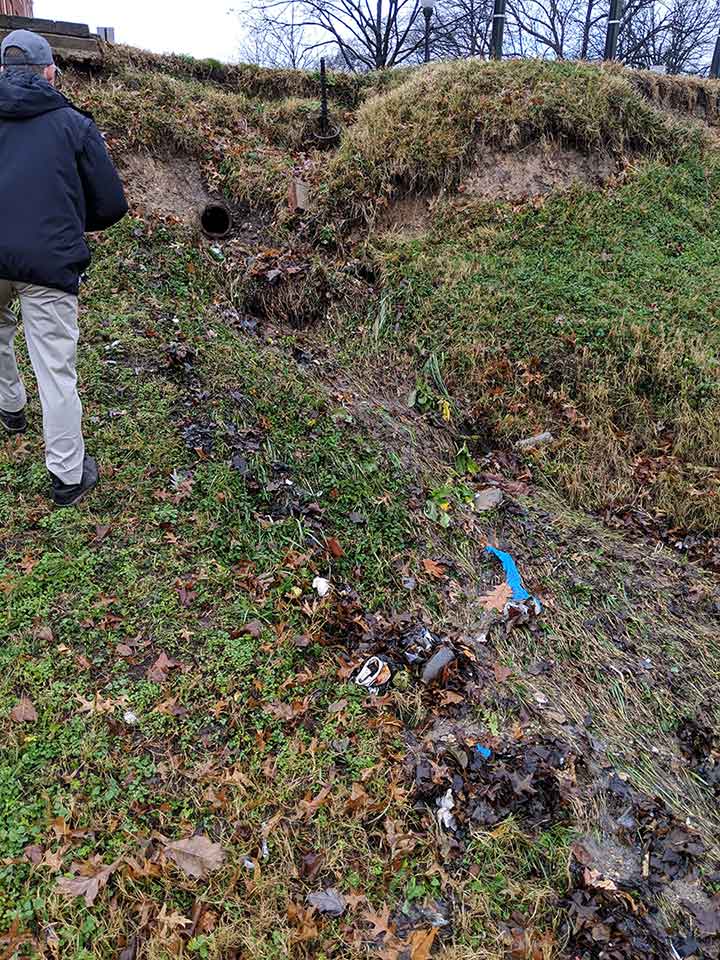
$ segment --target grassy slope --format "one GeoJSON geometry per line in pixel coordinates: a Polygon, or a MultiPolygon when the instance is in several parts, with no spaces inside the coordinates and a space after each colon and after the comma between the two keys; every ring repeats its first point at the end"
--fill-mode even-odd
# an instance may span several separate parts
{"type": "MultiPolygon", "coordinates": [[[[714,846],[719,825],[712,793],[678,749],[678,722],[704,707],[717,725],[717,585],[690,564],[624,541],[536,488],[480,518],[465,506],[478,480],[457,473],[431,446],[384,443],[382,396],[373,399],[361,427],[352,390],[329,388],[291,358],[294,348],[316,349],[315,334],[286,334],[269,346],[240,332],[225,278],[182,232],[128,220],[97,247],[92,280],[85,294],[81,370],[89,444],[104,465],[103,487],[77,512],[52,512],[47,506],[36,405],[29,438],[7,443],[0,455],[0,515],[5,531],[0,566],[0,890],[0,932],[16,917],[51,957],[114,958],[134,931],[141,932],[140,956],[153,960],[178,955],[220,957],[363,956],[372,931],[364,913],[416,905],[440,896],[453,903],[454,916],[443,954],[457,958],[504,956],[512,911],[523,910],[549,956],[562,956],[569,843],[599,823],[596,774],[579,773],[575,800],[540,825],[511,820],[491,831],[473,828],[462,851],[449,851],[430,811],[416,805],[405,750],[439,715],[477,724],[497,749],[551,730],[579,744],[589,709],[600,752],[590,763],[625,770],[641,789],[660,794],[714,846]],[[344,608],[337,591],[348,582],[366,611],[410,611],[441,631],[465,631],[478,614],[477,595],[499,578],[480,548],[493,536],[516,555],[529,584],[548,605],[536,631],[494,637],[487,657],[512,672],[489,673],[460,703],[443,702],[408,675],[377,708],[347,681],[340,668],[357,654],[359,610],[344,608]],[[228,865],[201,883],[154,859],[158,836],[186,837],[196,830],[224,844],[228,865]],[[94,854],[119,867],[93,907],[55,892],[55,879],[94,854]],[[287,905],[302,904],[306,892],[330,885],[367,897],[340,922],[310,917],[304,929],[287,905]],[[21,695],[31,697],[39,717],[33,724],[15,724],[9,713],[21,695]],[[161,651],[180,662],[158,683],[146,675],[161,651]],[[302,877],[302,857],[321,850],[327,857],[315,881],[302,877]],[[330,575],[337,592],[319,604],[310,585],[315,574],[330,575]],[[448,505],[446,532],[424,516],[428,500],[448,505]],[[52,861],[35,867],[23,850],[40,844],[52,861]],[[445,574],[435,579],[421,562],[428,557],[445,560],[445,574]],[[537,677],[527,668],[543,657],[556,662],[550,674],[537,677]],[[316,811],[301,805],[330,783],[331,791],[316,811]],[[326,538],[336,538],[345,555],[333,558],[326,538]],[[184,367],[174,343],[195,351],[184,367]],[[422,477],[403,465],[426,459],[422,477]],[[129,709],[140,719],[135,727],[122,718],[129,709]],[[418,582],[410,593],[401,584],[409,575],[418,582]]],[[[463,311],[478,289],[499,288],[518,235],[550,235],[548,258],[528,242],[512,263],[521,276],[566,261],[542,212],[485,216],[423,244],[386,244],[379,254],[407,301],[398,315],[423,352],[442,352],[422,300],[442,296],[444,316],[463,311]],[[465,289],[463,260],[492,276],[465,289]]],[[[146,76],[137,101],[94,87],[82,95],[122,119],[144,103],[164,104],[171,137],[185,135],[167,107],[167,81],[146,76]]],[[[700,245],[705,173],[690,162],[673,175],[690,195],[690,225],[700,245]]],[[[229,101],[183,85],[184,108],[212,115],[219,128],[229,101]]],[[[669,173],[656,169],[616,201],[631,208],[669,173]]],[[[596,222],[602,199],[591,195],[559,208],[596,222]]],[[[153,148],[167,138],[167,126],[132,133],[153,148]]],[[[407,411],[408,437],[426,435],[419,412],[407,411]]],[[[377,350],[381,322],[358,344],[365,355],[377,350]]],[[[380,337],[381,357],[390,365],[396,345],[380,337]]],[[[641,269],[657,269],[649,251],[639,247],[641,269]]],[[[699,862],[708,893],[713,857],[699,862]]]]}
{"type": "MultiPolygon", "coordinates": [[[[281,805],[294,803],[323,783],[334,758],[328,744],[345,718],[325,718],[327,706],[349,690],[320,668],[295,682],[294,675],[319,651],[294,649],[292,636],[318,630],[324,615],[310,616],[303,610],[313,606],[310,582],[316,572],[351,581],[365,602],[382,603],[396,578],[390,563],[409,537],[403,478],[362,437],[344,436],[326,399],[281,357],[237,338],[212,312],[213,288],[205,285],[196,253],[161,230],[149,239],[130,222],[100,249],[83,324],[86,342],[82,372],[90,444],[104,466],[104,490],[84,510],[53,514],[46,506],[37,432],[29,443],[9,444],[3,466],[2,509],[7,535],[3,565],[5,706],[10,707],[14,690],[23,690],[37,703],[41,719],[30,734],[7,726],[2,781],[3,854],[15,857],[27,843],[44,838],[49,817],[79,818],[96,833],[71,856],[97,852],[109,860],[155,828],[172,834],[192,820],[224,834],[238,851],[256,856],[259,826],[281,805]],[[242,814],[247,788],[229,788],[221,804],[211,802],[189,772],[210,758],[222,768],[238,762],[258,790],[251,808],[242,814]],[[311,693],[320,739],[310,754],[311,733],[285,739],[282,724],[263,712],[258,704],[311,693]],[[163,373],[163,343],[179,339],[202,352],[194,374],[210,396],[193,404],[187,390],[163,373]],[[223,435],[231,426],[260,439],[260,452],[247,454],[259,492],[224,463],[223,435]],[[283,505],[264,490],[271,479],[290,477],[306,493],[293,495],[303,506],[319,500],[322,524],[311,514],[270,520],[283,505]],[[96,689],[139,715],[139,731],[107,725],[123,716],[117,708],[107,717],[82,715],[76,696],[91,698],[96,689]],[[198,421],[217,424],[214,454],[199,461],[183,442],[179,426],[198,421]],[[161,650],[186,664],[166,689],[148,681],[144,675],[161,650]],[[166,716],[153,708],[173,695],[189,711],[186,717],[166,716]],[[345,544],[345,557],[335,563],[325,555],[324,532],[345,544]],[[147,645],[129,662],[116,654],[116,644],[134,640],[147,645]],[[191,468],[191,488],[176,497],[170,475],[191,468]],[[263,623],[262,637],[243,636],[242,624],[258,617],[263,623]],[[187,778],[159,773],[160,765],[173,760],[188,771],[187,778]],[[267,756],[277,765],[279,782],[261,768],[267,756]],[[178,597],[183,583],[195,594],[186,608],[178,597]],[[347,517],[359,509],[368,517],[360,527],[347,517]],[[110,525],[107,537],[96,543],[96,525],[110,525]],[[53,639],[43,638],[36,627],[51,624],[53,639]],[[268,738],[261,750],[255,737],[268,738]]],[[[27,895],[41,877],[16,866],[5,873],[10,894],[4,921],[19,908],[24,920],[36,912],[65,919],[58,931],[70,956],[105,956],[127,920],[88,919],[77,928],[78,913],[45,892],[40,901],[27,895]]],[[[360,726],[348,772],[351,779],[375,764],[379,749],[364,727],[357,696],[350,689],[348,719],[360,726]]],[[[382,792],[385,774],[377,768],[365,789],[382,792]]],[[[179,904],[192,904],[192,892],[165,890],[179,904]]],[[[128,904],[145,895],[131,883],[128,904]]]]}
{"type": "MultiPolygon", "coordinates": [[[[677,755],[676,722],[705,703],[716,682],[716,636],[705,622],[715,589],[695,571],[666,556],[654,561],[536,495],[520,512],[508,508],[481,523],[456,503],[446,544],[416,512],[417,495],[398,459],[352,425],[352,418],[277,349],[262,347],[226,326],[222,289],[182,236],[128,222],[98,249],[93,284],[87,292],[81,369],[90,447],[100,456],[105,476],[102,489],[79,511],[52,512],[46,504],[36,408],[29,440],[9,442],[3,455],[1,508],[7,532],[0,578],[3,599],[2,690],[4,757],[0,771],[4,917],[51,924],[64,958],[111,957],[134,929],[144,930],[146,957],[169,957],[175,948],[165,915],[188,918],[199,901],[213,912],[216,929],[192,938],[187,954],[220,957],[231,947],[246,947],[254,957],[285,957],[297,931],[286,919],[286,905],[318,887],[297,877],[304,854],[327,851],[320,882],[362,892],[377,910],[443,893],[459,910],[451,956],[499,956],[501,924],[515,908],[534,912],[537,934],[560,922],[552,891],[563,891],[567,844],[593,814],[583,806],[552,828],[479,833],[460,861],[451,858],[452,880],[432,872],[439,853],[428,817],[413,810],[403,763],[402,729],[421,731],[439,714],[472,719],[501,740],[521,721],[526,736],[550,723],[534,705],[540,693],[565,714],[565,733],[594,706],[596,736],[608,742],[608,757],[652,793],[659,792],[713,836],[716,816],[709,797],[677,755]],[[496,657],[514,671],[507,690],[492,682],[473,706],[441,706],[413,682],[376,711],[337,673],[342,653],[355,654],[335,600],[316,603],[310,583],[316,572],[353,585],[367,608],[424,610],[430,622],[447,629],[477,612],[458,597],[497,578],[477,544],[492,534],[512,548],[531,583],[551,605],[538,634],[500,642],[496,657]],[[183,837],[195,830],[212,836],[229,850],[229,867],[199,886],[166,867],[155,877],[138,875],[148,837],[183,837]],[[62,870],[97,853],[105,863],[131,857],[93,908],[53,892],[60,865],[32,867],[22,855],[30,843],[61,855],[62,870]],[[287,477],[308,493],[297,497],[295,514],[314,500],[321,512],[286,517],[271,481],[287,477]],[[165,371],[165,344],[182,342],[199,354],[189,373],[165,371]],[[458,565],[440,584],[427,575],[420,560],[439,551],[458,565]],[[213,451],[200,455],[187,447],[205,438],[182,433],[190,424],[215,425],[213,451]],[[181,662],[163,684],[150,681],[146,672],[162,651],[181,662]],[[7,716],[22,693],[34,701],[39,720],[24,727],[7,716]],[[411,853],[391,862],[384,829],[408,831],[411,853]],[[327,806],[305,821],[296,808],[332,780],[327,806]],[[523,671],[537,657],[551,657],[559,665],[551,678],[534,678],[523,671]],[[279,701],[298,705],[298,720],[278,720],[265,706],[279,701]],[[244,480],[227,464],[233,450],[244,452],[253,476],[244,480]],[[261,828],[279,814],[286,818],[269,834],[269,859],[261,857],[261,828]],[[636,676],[636,661],[645,654],[658,660],[657,674],[636,676]],[[370,799],[356,810],[348,805],[352,784],[361,784],[370,799]],[[346,555],[333,561],[324,547],[326,537],[336,536],[346,555]],[[242,625],[258,618],[264,627],[259,637],[242,634],[242,625]],[[411,596],[399,586],[403,571],[421,584],[411,596]],[[241,865],[245,856],[260,864],[257,881],[241,865]],[[298,633],[314,638],[307,649],[293,645],[298,633]],[[140,718],[135,728],[122,720],[128,708],[140,718]],[[100,713],[82,706],[99,694],[100,713]],[[120,644],[133,644],[131,657],[118,655],[120,644]],[[349,516],[358,510],[368,521],[358,526],[349,516]],[[334,743],[349,738],[344,756],[334,743]]],[[[362,906],[348,924],[322,923],[310,955],[360,956],[362,906]]]]}
{"type": "Polygon", "coordinates": [[[547,481],[587,508],[644,508],[677,525],[719,531],[717,298],[720,293],[720,183],[716,152],[703,146],[704,131],[658,109],[639,94],[635,76],[574,64],[472,62],[440,65],[413,76],[395,91],[366,103],[319,187],[320,216],[370,223],[399,197],[418,192],[436,196],[428,237],[412,239],[399,234],[379,243],[371,239],[371,252],[385,284],[386,307],[395,311],[399,322],[387,326],[387,345],[408,346],[422,381],[428,360],[455,401],[470,434],[494,433],[506,443],[551,428],[560,440],[542,460],[547,481]],[[559,142],[589,154],[598,151],[634,159],[610,191],[584,191],[516,208],[459,197],[450,190],[492,148],[510,149],[541,142],[559,142]]]}
{"type": "Polygon", "coordinates": [[[691,160],[675,166],[651,165],[636,171],[624,185],[610,193],[577,192],[516,213],[469,204],[438,212],[438,222],[428,242],[389,238],[378,251],[400,318],[398,342],[412,346],[421,364],[434,354],[448,389],[469,416],[467,431],[484,439],[488,430],[508,443],[550,428],[559,443],[537,457],[548,480],[589,508],[639,506],[690,527],[720,530],[718,503],[720,397],[718,393],[718,298],[720,294],[720,166],[691,160]]]}

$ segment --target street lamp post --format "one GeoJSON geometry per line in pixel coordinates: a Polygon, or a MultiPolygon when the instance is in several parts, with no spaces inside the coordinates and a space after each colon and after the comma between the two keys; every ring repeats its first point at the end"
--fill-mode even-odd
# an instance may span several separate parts
{"type": "Polygon", "coordinates": [[[717,79],[720,75],[720,31],[719,33],[716,42],[710,70],[710,78],[717,79]]]}
{"type": "Polygon", "coordinates": [[[427,64],[430,60],[430,25],[435,6],[435,0],[422,0],[422,9],[425,22],[425,31],[424,42],[425,46],[424,55],[424,62],[427,64]]]}
{"type": "Polygon", "coordinates": [[[506,17],[506,0],[494,0],[493,20],[492,24],[491,47],[491,55],[493,59],[502,60],[504,26],[506,17]]]}
{"type": "Polygon", "coordinates": [[[615,59],[617,46],[618,37],[623,11],[623,0],[611,0],[610,7],[610,12],[608,22],[604,55],[604,60],[609,61],[615,59]]]}

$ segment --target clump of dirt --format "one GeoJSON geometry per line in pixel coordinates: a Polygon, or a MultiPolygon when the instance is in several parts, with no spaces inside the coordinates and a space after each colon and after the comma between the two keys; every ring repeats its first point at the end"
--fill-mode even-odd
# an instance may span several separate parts
{"type": "Polygon", "coordinates": [[[321,264],[314,262],[304,253],[290,250],[280,251],[269,249],[260,252],[248,262],[246,282],[245,307],[250,314],[270,323],[288,325],[296,329],[302,329],[324,321],[331,299],[330,283],[327,272],[321,264]]]}
{"type": "Polygon", "coordinates": [[[460,184],[459,191],[467,196],[486,198],[490,200],[519,200],[547,195],[552,192],[566,190],[577,184],[596,187],[604,185],[610,178],[619,172],[620,166],[616,158],[601,152],[585,154],[575,149],[552,145],[535,143],[511,152],[501,151],[479,152],[473,168],[460,184]]]}
{"type": "Polygon", "coordinates": [[[569,870],[570,888],[562,906],[566,913],[566,934],[572,955],[597,960],[652,960],[660,956],[717,958],[720,952],[717,935],[720,931],[720,918],[717,913],[718,897],[708,897],[697,885],[677,880],[662,889],[666,901],[656,901],[652,893],[652,883],[635,871],[633,857],[617,853],[618,845],[606,838],[601,846],[588,837],[581,843],[574,843],[569,870]],[[673,913],[683,915],[680,930],[673,934],[676,925],[669,920],[673,913]],[[609,858],[605,853],[608,842],[613,852],[609,858]]]}
{"type": "Polygon", "coordinates": [[[709,759],[718,740],[712,725],[712,718],[703,710],[697,717],[683,717],[678,726],[677,731],[681,752],[687,757],[701,762],[709,759]]]}
{"type": "Polygon", "coordinates": [[[570,955],[602,960],[655,960],[659,957],[670,955],[670,940],[663,927],[657,912],[643,903],[637,904],[630,895],[620,890],[590,889],[582,887],[573,891],[563,905],[567,911],[570,955]]]}
{"type": "Polygon", "coordinates": [[[210,201],[211,196],[204,183],[199,163],[179,157],[162,159],[136,154],[129,154],[124,157],[119,169],[130,203],[142,213],[176,218],[189,224],[197,220],[199,210],[210,201]]]}

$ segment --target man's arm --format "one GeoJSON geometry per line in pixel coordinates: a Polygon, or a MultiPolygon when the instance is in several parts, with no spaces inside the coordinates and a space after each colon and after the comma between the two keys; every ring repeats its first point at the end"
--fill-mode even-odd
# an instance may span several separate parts
{"type": "Polygon", "coordinates": [[[128,211],[128,207],[122,184],[97,127],[91,122],[90,129],[78,161],[78,166],[86,199],[86,230],[91,232],[106,229],[123,218],[128,211]]]}

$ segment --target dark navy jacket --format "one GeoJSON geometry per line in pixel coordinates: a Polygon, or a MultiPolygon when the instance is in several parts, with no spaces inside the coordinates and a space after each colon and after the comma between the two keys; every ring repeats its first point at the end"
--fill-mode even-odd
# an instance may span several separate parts
{"type": "Polygon", "coordinates": [[[12,73],[0,75],[0,278],[50,287],[77,294],[79,277],[91,260],[84,232],[105,229],[120,220],[128,209],[122,185],[93,120],[74,108],[64,96],[40,76],[12,73]]]}

